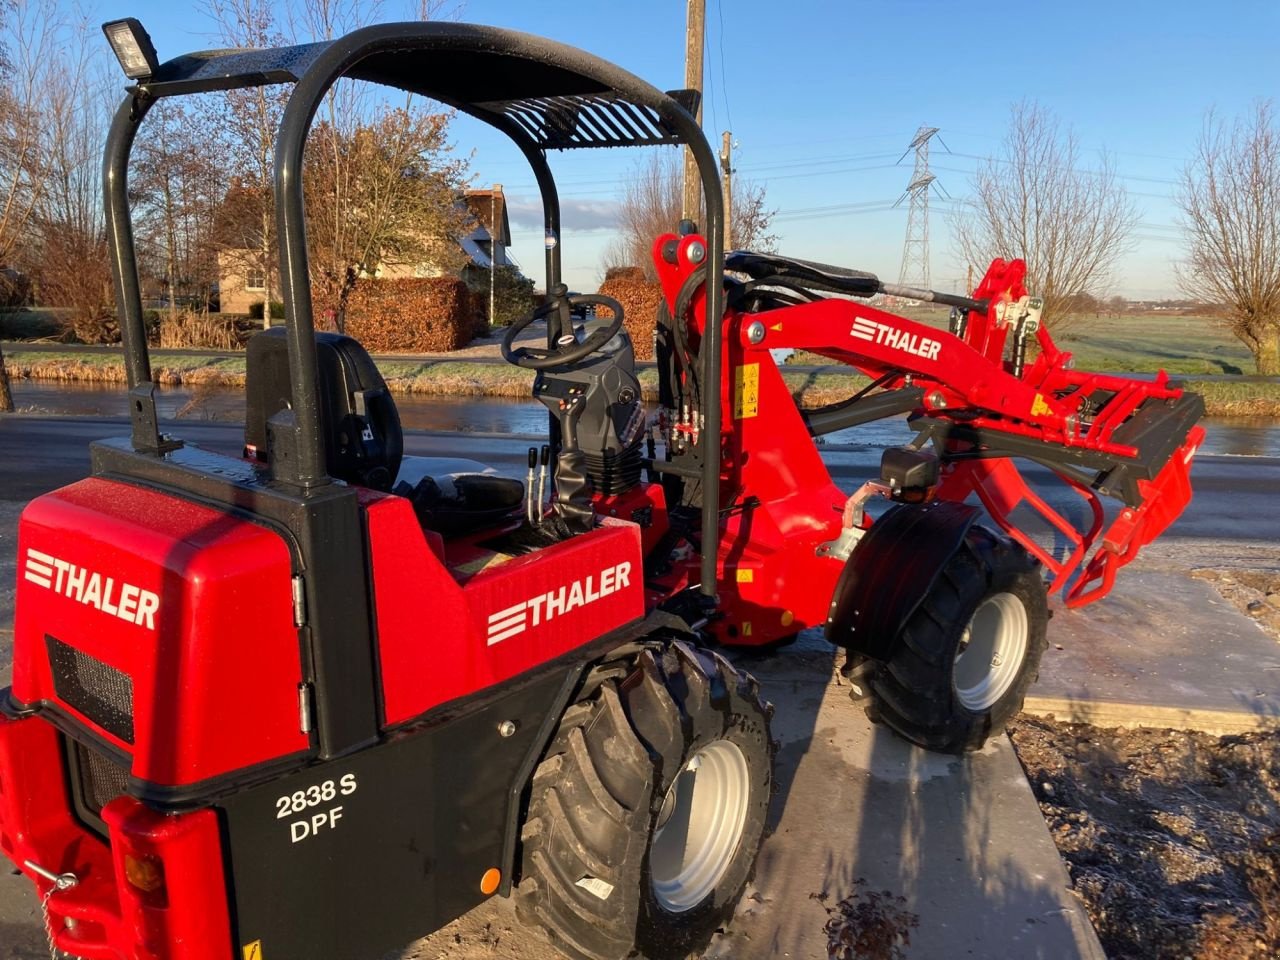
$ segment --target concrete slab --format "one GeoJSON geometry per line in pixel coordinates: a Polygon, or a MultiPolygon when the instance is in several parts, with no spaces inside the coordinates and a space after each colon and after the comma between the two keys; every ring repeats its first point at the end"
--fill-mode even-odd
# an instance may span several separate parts
{"type": "Polygon", "coordinates": [[[1107,599],[1079,610],[1068,610],[1058,605],[1050,625],[1050,647],[1044,657],[1040,678],[1027,700],[1027,712],[1107,726],[1169,726],[1222,734],[1280,726],[1280,646],[1251,620],[1236,610],[1208,583],[1174,571],[1126,570],[1107,599]]]}
{"type": "Polygon", "coordinates": [[[1083,906],[1069,890],[1069,879],[1008,739],[994,739],[983,752],[962,758],[935,755],[909,745],[882,727],[869,724],[844,687],[831,682],[832,655],[802,651],[745,665],[758,675],[776,706],[775,733],[780,739],[780,789],[774,805],[775,833],[765,843],[755,880],[730,927],[706,955],[721,960],[827,957],[827,911],[858,890],[904,898],[896,908],[918,916],[906,958],[1105,958],[1083,906]]]}

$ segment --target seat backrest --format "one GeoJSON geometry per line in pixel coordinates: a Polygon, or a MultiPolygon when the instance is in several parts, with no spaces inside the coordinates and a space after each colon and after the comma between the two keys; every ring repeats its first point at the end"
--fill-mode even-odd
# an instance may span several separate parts
{"type": "MultiPolygon", "coordinates": [[[[392,489],[403,455],[403,436],[398,411],[384,381],[366,350],[353,338],[334,333],[319,333],[315,335],[321,421],[327,474],[339,480],[384,491],[392,489]]],[[[267,421],[291,402],[285,328],[273,328],[254,335],[248,343],[246,362],[246,411],[245,442],[247,451],[265,460],[268,442],[267,421]]]]}

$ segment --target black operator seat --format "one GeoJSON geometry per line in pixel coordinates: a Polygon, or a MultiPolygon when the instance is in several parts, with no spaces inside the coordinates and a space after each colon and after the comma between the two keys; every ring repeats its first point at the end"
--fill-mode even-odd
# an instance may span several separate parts
{"type": "Polygon", "coordinates": [[[775,255],[742,251],[732,251],[726,254],[725,267],[728,271],[747,274],[754,280],[767,281],[772,280],[785,281],[802,287],[846,294],[866,298],[880,292],[880,280],[873,274],[837,266],[775,255]]]}
{"type": "MultiPolygon", "coordinates": [[[[334,333],[319,333],[315,335],[322,430],[327,472],[332,478],[409,498],[423,526],[446,536],[464,534],[498,523],[522,508],[525,487],[520,481],[499,476],[493,469],[476,461],[453,458],[406,457],[403,453],[403,433],[398,411],[382,377],[366,350],[354,338],[334,333]]],[[[270,418],[289,405],[290,391],[285,328],[273,328],[257,334],[247,344],[245,453],[265,459],[268,441],[267,424],[270,418]]]]}

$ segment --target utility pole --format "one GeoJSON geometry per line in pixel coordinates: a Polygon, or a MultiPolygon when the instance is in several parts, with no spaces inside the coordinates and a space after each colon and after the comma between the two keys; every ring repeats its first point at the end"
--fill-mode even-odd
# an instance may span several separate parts
{"type": "Polygon", "coordinates": [[[722,184],[724,252],[732,250],[731,231],[732,222],[731,159],[732,143],[731,132],[725,131],[722,136],[722,145],[720,155],[720,162],[722,174],[722,184]]]}
{"type": "Polygon", "coordinates": [[[490,290],[488,318],[490,330],[496,325],[495,310],[496,292],[497,248],[500,232],[496,216],[496,197],[502,190],[502,185],[494,183],[491,190],[491,210],[489,230],[490,236],[490,290]]]}
{"type": "MultiPolygon", "coordinates": [[[[702,123],[701,93],[703,84],[703,52],[705,32],[705,0],[687,0],[685,87],[699,92],[698,108],[695,118],[698,124],[702,123]]],[[[684,164],[682,214],[683,219],[698,220],[701,192],[698,168],[690,148],[686,146],[684,150],[684,164]]]]}

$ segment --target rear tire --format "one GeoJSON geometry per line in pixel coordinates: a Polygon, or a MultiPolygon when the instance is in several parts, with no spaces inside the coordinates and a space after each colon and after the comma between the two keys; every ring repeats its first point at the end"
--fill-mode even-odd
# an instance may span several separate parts
{"type": "Polygon", "coordinates": [[[717,655],[679,642],[648,647],[619,671],[611,669],[590,697],[570,707],[534,776],[528,816],[522,832],[522,874],[515,892],[520,919],[543,926],[559,949],[580,960],[617,960],[637,954],[653,958],[682,957],[703,946],[732,912],[755,866],[773,788],[771,708],[759,699],[757,682],[717,655]]]}
{"type": "Polygon", "coordinates": [[[1021,711],[1028,687],[1038,678],[1040,661],[1046,646],[1047,596],[1038,564],[1023,548],[977,525],[970,528],[959,551],[946,564],[932,589],[908,621],[890,659],[878,666],[870,676],[871,701],[867,712],[910,741],[931,750],[957,754],[981,748],[990,735],[1001,733],[1011,718],[1021,711]]]}

